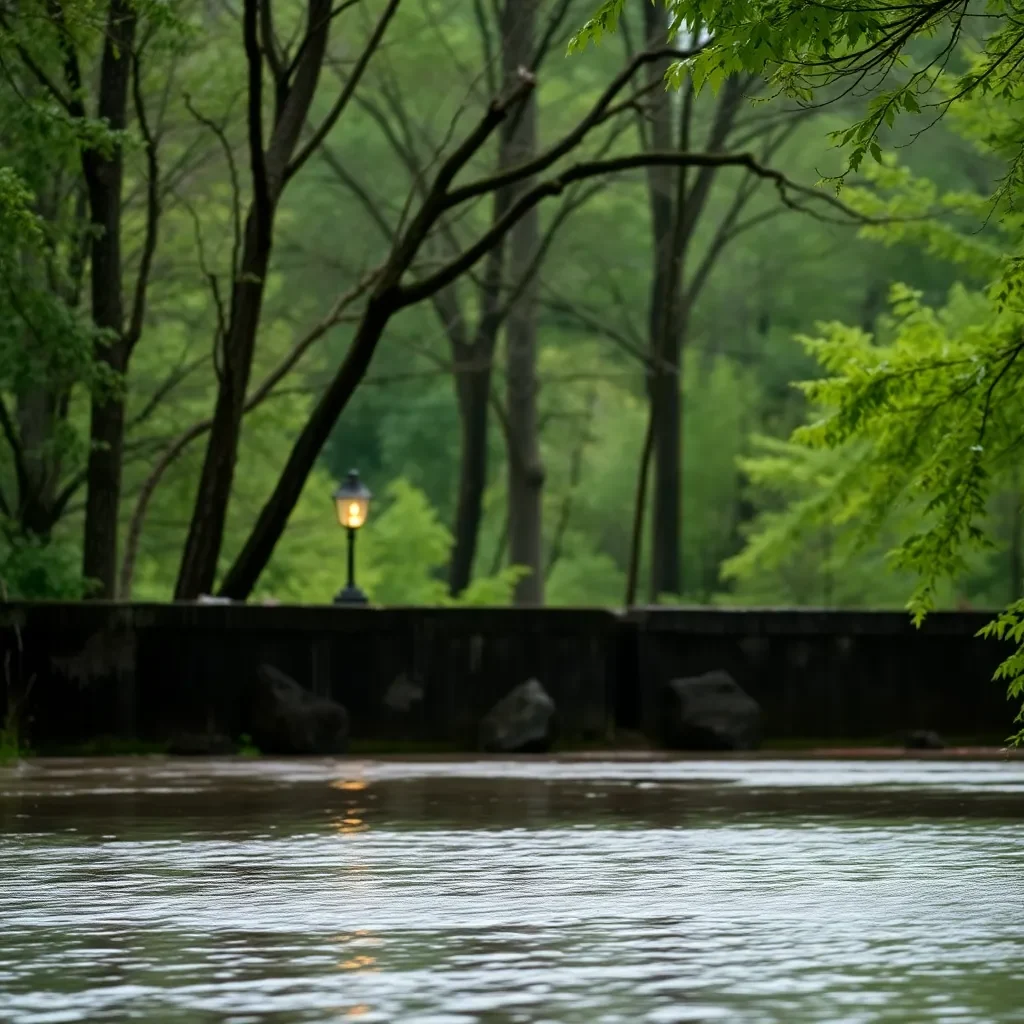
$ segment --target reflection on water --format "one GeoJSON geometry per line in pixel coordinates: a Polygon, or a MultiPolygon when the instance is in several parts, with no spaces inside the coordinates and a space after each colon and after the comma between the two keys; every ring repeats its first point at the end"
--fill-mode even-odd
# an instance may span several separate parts
{"type": "Polygon", "coordinates": [[[979,1022],[1024,1021],[1024,764],[745,761],[631,763],[154,762],[58,763],[0,772],[0,1020],[20,1024],[79,1021],[282,1023],[317,1021],[505,1022],[979,1022]]]}

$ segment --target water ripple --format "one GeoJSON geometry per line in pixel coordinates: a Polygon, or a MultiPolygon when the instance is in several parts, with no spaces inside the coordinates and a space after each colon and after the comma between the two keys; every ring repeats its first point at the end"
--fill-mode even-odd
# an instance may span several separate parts
{"type": "Polygon", "coordinates": [[[237,805],[230,786],[199,814],[185,796],[143,792],[165,787],[167,767],[132,768],[139,788],[86,803],[11,790],[0,797],[6,827],[0,833],[0,1019],[16,1024],[129,1021],[276,1024],[354,1020],[426,1024],[542,1022],[732,1022],[764,1024],[923,1022],[990,1024],[1024,1020],[1024,831],[1018,819],[921,814],[915,788],[923,784],[952,795],[1017,785],[1017,765],[976,765],[937,772],[912,765],[824,766],[817,788],[860,789],[860,800],[885,799],[884,812],[874,816],[803,814],[799,804],[755,814],[746,798],[772,774],[773,765],[690,764],[621,771],[622,765],[554,766],[464,768],[365,764],[360,771],[290,766],[287,799],[274,802],[269,787],[284,783],[264,766],[264,803],[237,805]],[[701,780],[737,794],[695,804],[691,787],[701,780]],[[324,785],[341,777],[364,785],[346,790],[324,785]],[[908,793],[901,807],[890,801],[901,785],[908,793]]]}

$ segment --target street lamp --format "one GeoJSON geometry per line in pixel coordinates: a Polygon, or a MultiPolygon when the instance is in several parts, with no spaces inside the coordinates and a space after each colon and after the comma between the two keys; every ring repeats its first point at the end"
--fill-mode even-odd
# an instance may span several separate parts
{"type": "Polygon", "coordinates": [[[334,493],[334,498],[339,524],[347,529],[348,541],[348,577],[346,586],[335,596],[335,604],[354,605],[364,605],[368,603],[367,595],[355,585],[355,534],[365,523],[372,494],[361,481],[356,470],[351,470],[347,476],[334,493]]]}

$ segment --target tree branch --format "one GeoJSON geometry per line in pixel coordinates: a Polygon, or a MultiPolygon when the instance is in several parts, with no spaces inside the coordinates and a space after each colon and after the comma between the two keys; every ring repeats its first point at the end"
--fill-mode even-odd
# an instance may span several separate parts
{"type": "Polygon", "coordinates": [[[275,91],[279,106],[285,100],[290,75],[283,66],[281,54],[278,45],[273,20],[272,0],[260,0],[259,5],[261,31],[263,52],[275,84],[275,91]]]}
{"type": "Polygon", "coordinates": [[[555,162],[575,149],[593,129],[625,108],[612,105],[615,99],[641,67],[670,55],[682,59],[700,52],[658,49],[645,51],[634,58],[611,82],[589,111],[570,132],[543,153],[519,166],[498,173],[449,192],[445,201],[446,208],[450,208],[504,186],[517,184],[550,168],[555,162]]]}
{"type": "Polygon", "coordinates": [[[243,35],[248,71],[248,97],[247,116],[250,166],[252,178],[255,224],[264,226],[269,225],[271,210],[263,136],[263,65],[257,25],[259,0],[244,0],[243,17],[243,35]]]}
{"type": "Polygon", "coordinates": [[[324,27],[347,10],[363,2],[363,0],[345,0],[337,6],[333,8],[323,20],[311,26],[309,31],[304,34],[294,57],[290,62],[285,72],[287,79],[295,72],[309,42],[311,33],[318,31],[324,27]]]}
{"type": "Polygon", "coordinates": [[[393,284],[397,285],[399,276],[406,271],[433,225],[448,207],[449,188],[454,179],[516,106],[536,85],[535,77],[523,72],[518,83],[504,99],[499,98],[492,101],[475,127],[453,151],[441,166],[416,215],[392,252],[389,267],[392,273],[387,276],[395,278],[393,284]]]}
{"type": "MultiPolygon", "coordinates": [[[[130,595],[139,546],[149,504],[164,474],[194,441],[206,434],[214,426],[212,417],[194,424],[177,437],[164,451],[142,485],[129,524],[119,581],[119,595],[125,599],[130,595]]],[[[372,285],[377,272],[368,275],[354,287],[340,297],[326,315],[300,339],[246,400],[243,407],[243,415],[254,410],[273,394],[275,389],[317,340],[342,320],[345,309],[372,285]]]]}
{"type": "MultiPolygon", "coordinates": [[[[503,217],[473,245],[436,273],[419,281],[401,287],[401,306],[408,306],[425,298],[438,289],[446,286],[468,270],[499,241],[526,212],[546,198],[559,195],[573,182],[648,166],[703,167],[738,167],[774,183],[783,204],[795,209],[806,210],[790,197],[790,192],[796,192],[840,209],[855,221],[869,223],[870,219],[862,216],[828,193],[811,189],[793,182],[780,172],[762,165],[749,153],[723,154],[670,152],[666,153],[649,152],[602,160],[581,162],[567,168],[556,177],[542,182],[521,195],[503,217]]],[[[502,180],[504,175],[494,175],[494,180],[502,180]]]]}
{"type": "Polygon", "coordinates": [[[136,280],[133,303],[128,332],[125,340],[130,353],[141,336],[145,315],[147,292],[156,248],[161,210],[160,203],[160,173],[156,142],[148,121],[141,88],[139,61],[140,53],[136,53],[132,61],[132,87],[135,110],[144,144],[147,168],[146,215],[145,232],[142,255],[136,280]]]}
{"type": "Polygon", "coordinates": [[[147,421],[176,387],[183,382],[194,372],[207,363],[208,357],[204,355],[187,363],[180,363],[154,391],[143,407],[126,425],[126,432],[133,430],[147,421]]]}
{"type": "Polygon", "coordinates": [[[377,50],[402,0],[389,0],[388,4],[378,21],[371,36],[333,106],[307,143],[290,162],[284,174],[285,182],[294,176],[308,160],[331,131],[346,108],[373,56],[377,50]]]}
{"type": "Polygon", "coordinates": [[[238,274],[239,268],[238,262],[242,241],[241,189],[234,153],[223,127],[204,115],[193,104],[191,98],[187,93],[184,98],[186,108],[195,119],[214,134],[224,153],[228,168],[232,193],[232,213],[233,243],[231,259],[231,271],[232,279],[238,274]]]}
{"type": "MultiPolygon", "coordinates": [[[[21,43],[14,41],[15,48],[22,62],[29,71],[63,109],[73,117],[78,118],[84,115],[81,105],[75,98],[75,93],[70,100],[51,78],[45,72],[21,43]]],[[[13,39],[14,33],[3,11],[0,11],[0,25],[13,39]]],[[[66,34],[61,32],[62,41],[66,39],[66,34]]],[[[81,80],[79,75],[78,82],[80,87],[81,80]]]]}

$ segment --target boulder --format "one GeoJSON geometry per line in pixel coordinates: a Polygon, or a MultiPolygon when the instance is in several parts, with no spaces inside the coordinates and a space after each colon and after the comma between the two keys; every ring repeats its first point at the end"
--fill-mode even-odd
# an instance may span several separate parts
{"type": "Polygon", "coordinates": [[[404,674],[400,674],[390,685],[384,695],[383,702],[389,709],[398,713],[408,713],[414,705],[422,703],[424,697],[423,688],[414,681],[410,681],[404,674]]]}
{"type": "Polygon", "coordinates": [[[539,681],[532,679],[517,687],[495,704],[481,722],[479,732],[480,747],[484,752],[499,753],[543,753],[550,750],[556,737],[556,705],[539,681]]]}
{"type": "Polygon", "coordinates": [[[349,730],[348,714],[345,708],[331,699],[315,695],[286,674],[271,665],[264,664],[259,667],[251,712],[249,733],[253,743],[262,753],[285,755],[322,755],[343,754],[347,749],[349,730]]]}
{"type": "Polygon", "coordinates": [[[761,711],[759,706],[725,671],[713,671],[697,677],[677,679],[666,684],[663,693],[662,742],[670,749],[689,751],[708,751],[753,750],[759,746],[761,739],[761,711]]]}
{"type": "Polygon", "coordinates": [[[909,750],[941,750],[945,748],[945,742],[939,734],[931,730],[916,730],[907,735],[904,747],[909,750]]]}

